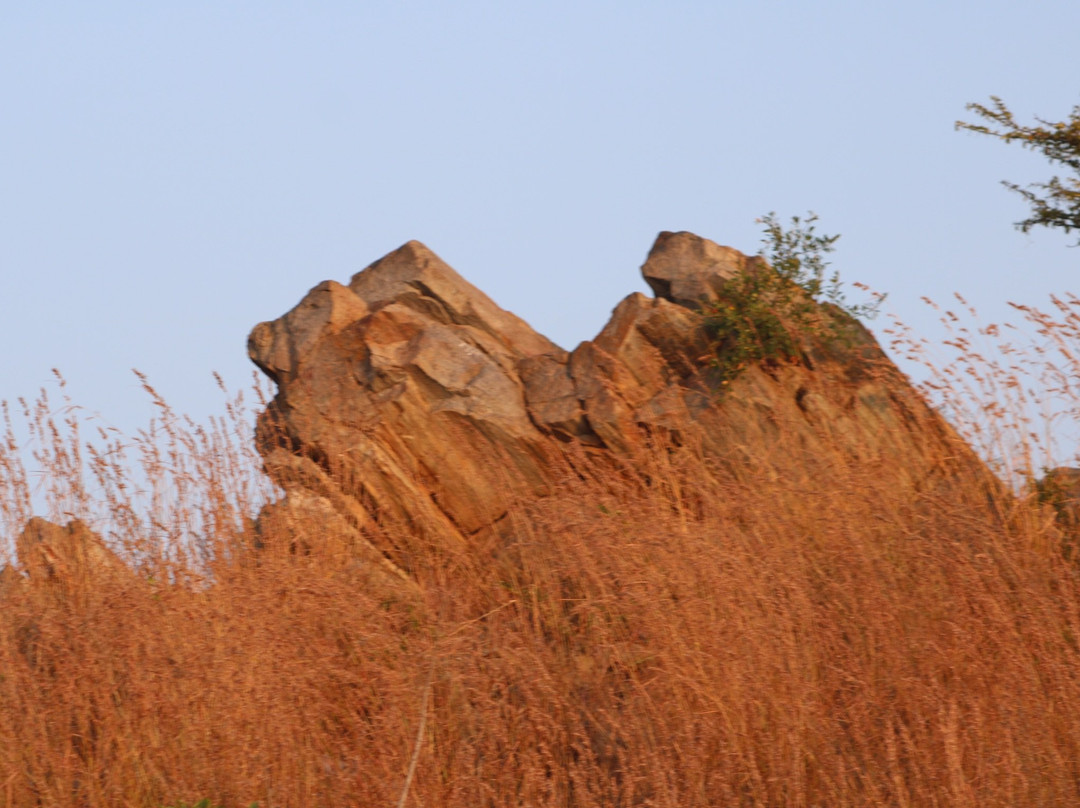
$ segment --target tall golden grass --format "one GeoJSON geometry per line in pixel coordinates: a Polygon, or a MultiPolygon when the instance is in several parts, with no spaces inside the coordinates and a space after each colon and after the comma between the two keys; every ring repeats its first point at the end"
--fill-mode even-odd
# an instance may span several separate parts
{"type": "MultiPolygon", "coordinates": [[[[688,806],[1066,806],[1080,805],[1080,583],[1076,566],[1061,551],[1064,529],[1038,497],[1003,489],[989,507],[980,481],[942,493],[900,493],[874,468],[838,454],[827,477],[790,479],[749,468],[706,475],[692,445],[654,448],[607,472],[567,473],[556,497],[511,502],[506,531],[465,550],[418,544],[415,537],[389,535],[387,545],[413,547],[409,569],[417,590],[409,593],[328,552],[290,553],[288,537],[255,536],[252,516],[275,492],[259,474],[242,399],[205,428],[186,421],[157,399],[161,417],[132,440],[105,431],[89,442],[79,411],[43,398],[20,407],[37,455],[29,460],[10,427],[0,453],[0,524],[10,544],[35,509],[57,522],[79,517],[99,531],[131,571],[107,577],[61,576],[49,586],[12,584],[0,603],[0,806],[162,806],[207,799],[224,806],[688,806]]],[[[966,393],[937,389],[954,414],[974,406],[978,429],[1001,429],[1011,447],[1025,432],[966,393]]],[[[1002,369],[964,349],[972,373],[1001,374],[1002,369]]],[[[1071,341],[1068,319],[1049,333],[1071,341]]]]}

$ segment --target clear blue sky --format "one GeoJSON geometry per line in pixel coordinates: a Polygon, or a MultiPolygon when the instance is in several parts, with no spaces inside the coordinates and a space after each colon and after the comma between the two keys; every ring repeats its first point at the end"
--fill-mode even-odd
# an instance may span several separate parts
{"type": "Polygon", "coordinates": [[[1051,291],[1080,290],[1080,253],[1062,233],[1019,234],[1011,226],[1027,209],[997,182],[1047,180],[1052,170],[1042,157],[952,128],[967,103],[1000,94],[1021,118],[1063,119],[1080,99],[1080,1],[771,2],[304,2],[100,2],[3,3],[0,24],[0,399],[34,395],[59,367],[75,400],[126,431],[138,428],[151,411],[129,368],[140,368],[175,407],[199,419],[222,409],[211,371],[240,387],[250,378],[244,340],[255,323],[279,316],[324,278],[342,280],[410,238],[421,239],[491,297],[567,348],[596,334],[622,296],[645,288],[637,271],[658,231],[688,229],[751,253],[759,248],[758,215],[818,212],[823,232],[843,234],[833,264],[844,276],[890,293],[888,308],[918,327],[930,328],[919,297],[963,292],[991,318],[1004,313],[1006,299],[1040,304],[1051,291]]]}

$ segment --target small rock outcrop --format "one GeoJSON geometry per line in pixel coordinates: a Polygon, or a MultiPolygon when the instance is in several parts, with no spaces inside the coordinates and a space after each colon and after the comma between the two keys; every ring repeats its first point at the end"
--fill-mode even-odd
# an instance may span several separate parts
{"type": "MultiPolygon", "coordinates": [[[[661,233],[641,270],[655,297],[634,293],[619,303],[600,335],[567,352],[497,305],[418,242],[410,242],[355,275],[347,286],[329,280],[314,287],[290,313],[256,327],[249,338],[249,356],[278,386],[278,394],[259,420],[258,439],[266,469],[287,495],[263,514],[262,520],[287,520],[296,530],[315,522],[343,548],[404,577],[399,553],[374,541],[367,527],[390,519],[442,540],[459,543],[500,523],[509,497],[555,494],[568,450],[594,458],[629,456],[659,434],[676,444],[693,436],[709,465],[763,465],[780,475],[818,483],[839,457],[875,463],[901,487],[916,489],[944,484],[958,474],[986,472],[972,452],[924,402],[860,324],[846,323],[848,340],[804,340],[799,361],[749,366],[731,380],[718,375],[705,310],[739,273],[772,271],[764,261],[688,233],[661,233]]],[[[843,316],[823,308],[822,317],[843,316]]]]}
{"type": "Polygon", "coordinates": [[[15,548],[19,566],[25,574],[25,579],[13,566],[4,566],[0,573],[0,596],[27,582],[33,585],[53,585],[67,589],[77,582],[91,581],[97,583],[116,580],[118,576],[130,576],[130,572],[120,559],[104,542],[101,537],[80,520],[73,520],[62,526],[39,517],[32,517],[15,540],[15,548]]]}

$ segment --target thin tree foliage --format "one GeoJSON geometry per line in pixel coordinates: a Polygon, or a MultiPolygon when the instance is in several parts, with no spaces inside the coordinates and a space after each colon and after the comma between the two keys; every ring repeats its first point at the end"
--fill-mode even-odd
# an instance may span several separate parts
{"type": "Polygon", "coordinates": [[[1024,147],[1040,153],[1053,164],[1068,169],[1069,175],[1052,177],[1048,182],[1034,183],[1024,187],[1008,181],[1002,181],[1003,185],[1022,196],[1031,206],[1031,216],[1015,224],[1024,233],[1038,226],[1061,229],[1067,234],[1080,229],[1080,106],[1075,106],[1067,120],[1057,122],[1036,118],[1037,127],[1018,124],[1013,113],[999,97],[992,96],[989,106],[971,102],[966,108],[982,119],[983,123],[956,122],[956,128],[996,137],[1008,143],[1018,143],[1024,147]]]}

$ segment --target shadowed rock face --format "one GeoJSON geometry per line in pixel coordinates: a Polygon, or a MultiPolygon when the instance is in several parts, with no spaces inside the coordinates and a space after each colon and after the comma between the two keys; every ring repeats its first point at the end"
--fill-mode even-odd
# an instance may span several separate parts
{"type": "MultiPolygon", "coordinates": [[[[509,496],[545,496],[556,492],[564,450],[572,446],[596,458],[631,455],[651,435],[662,432],[677,442],[692,435],[710,463],[763,465],[781,475],[812,482],[845,456],[876,464],[902,487],[938,486],[960,472],[985,473],[977,458],[924,403],[863,327],[851,322],[846,342],[804,341],[802,361],[749,368],[728,382],[717,377],[702,311],[738,273],[772,271],[764,262],[688,233],[661,233],[641,270],[657,297],[634,293],[617,305],[610,321],[596,338],[566,352],[499,307],[418,242],[409,243],[355,275],[347,287],[329,280],[317,286],[291,311],[276,321],[259,324],[249,338],[249,355],[278,385],[278,394],[259,422],[258,438],[267,471],[287,494],[263,515],[299,526],[317,521],[347,550],[393,569],[394,549],[372,545],[365,528],[374,520],[396,519],[441,540],[459,543],[499,522],[509,496]]],[[[822,317],[840,316],[823,308],[822,317]]]]}

